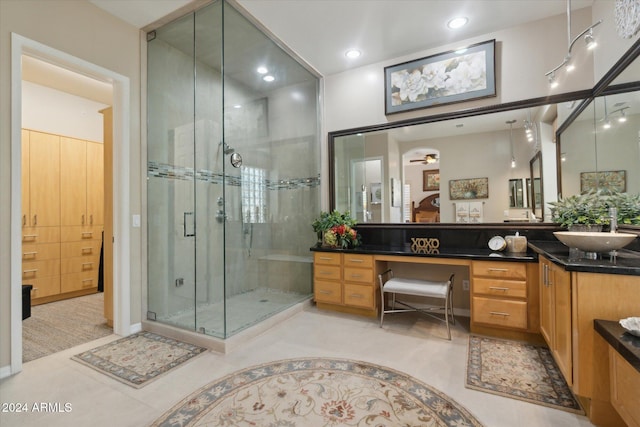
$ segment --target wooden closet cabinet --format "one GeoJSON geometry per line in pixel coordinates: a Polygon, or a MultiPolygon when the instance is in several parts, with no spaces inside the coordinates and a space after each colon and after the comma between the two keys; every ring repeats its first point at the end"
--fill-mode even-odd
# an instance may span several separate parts
{"type": "Polygon", "coordinates": [[[22,210],[23,216],[22,223],[23,227],[43,227],[60,225],[60,140],[58,136],[39,132],[22,130],[22,210]]]}

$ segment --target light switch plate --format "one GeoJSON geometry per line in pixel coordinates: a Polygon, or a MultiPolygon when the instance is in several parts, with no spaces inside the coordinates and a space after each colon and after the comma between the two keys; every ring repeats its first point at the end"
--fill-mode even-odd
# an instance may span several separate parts
{"type": "Polygon", "coordinates": [[[141,226],[141,219],[140,215],[136,214],[132,216],[132,226],[138,228],[141,226]]]}

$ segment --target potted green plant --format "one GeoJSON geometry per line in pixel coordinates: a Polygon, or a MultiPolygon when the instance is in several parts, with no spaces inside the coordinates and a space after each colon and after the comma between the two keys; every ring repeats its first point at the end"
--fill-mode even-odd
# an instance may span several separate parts
{"type": "Polygon", "coordinates": [[[555,202],[550,202],[553,222],[558,223],[571,231],[601,231],[602,227],[610,223],[609,209],[614,206],[617,210],[617,219],[618,225],[640,225],[640,195],[633,195],[628,193],[614,192],[601,190],[579,195],[573,195],[555,202]]]}
{"type": "Polygon", "coordinates": [[[555,202],[550,202],[551,207],[552,221],[572,231],[601,231],[604,224],[608,224],[608,207],[604,196],[598,192],[590,192],[585,194],[573,195],[559,200],[555,202]]]}
{"type": "Polygon", "coordinates": [[[326,246],[340,248],[344,249],[356,247],[361,244],[361,237],[353,227],[357,224],[356,220],[350,216],[350,212],[348,211],[342,213],[336,210],[332,212],[321,212],[320,216],[313,221],[312,228],[318,235],[319,244],[326,246]]]}

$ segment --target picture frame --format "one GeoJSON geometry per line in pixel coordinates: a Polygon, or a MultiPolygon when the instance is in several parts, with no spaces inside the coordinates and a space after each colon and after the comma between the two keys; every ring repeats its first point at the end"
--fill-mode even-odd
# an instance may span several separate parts
{"type": "Polygon", "coordinates": [[[580,190],[582,195],[590,191],[601,190],[605,190],[617,192],[626,192],[626,170],[621,170],[617,171],[580,172],[580,190]]]}
{"type": "Polygon", "coordinates": [[[449,186],[450,200],[456,200],[477,199],[488,198],[489,196],[488,178],[474,178],[468,179],[449,180],[449,186]]]}
{"type": "Polygon", "coordinates": [[[467,46],[463,49],[445,52],[406,62],[384,68],[385,88],[385,111],[386,115],[471,100],[496,96],[495,59],[495,39],[467,46]]]}
{"type": "Polygon", "coordinates": [[[440,187],[440,178],[439,169],[435,169],[431,170],[423,170],[423,191],[439,191],[440,187]]]}
{"type": "Polygon", "coordinates": [[[371,186],[371,191],[370,195],[371,197],[371,201],[370,199],[371,204],[378,204],[382,203],[382,187],[381,183],[372,183],[371,186]]]}

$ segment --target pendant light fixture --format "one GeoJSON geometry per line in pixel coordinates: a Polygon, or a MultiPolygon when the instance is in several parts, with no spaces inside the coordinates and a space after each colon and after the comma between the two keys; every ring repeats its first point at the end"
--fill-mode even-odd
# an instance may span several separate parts
{"type": "Polygon", "coordinates": [[[568,46],[567,53],[560,64],[546,73],[544,74],[548,79],[550,85],[553,89],[559,85],[556,79],[556,72],[565,66],[569,72],[575,69],[575,64],[572,63],[572,50],[575,44],[580,38],[584,36],[584,39],[587,49],[592,50],[597,44],[593,36],[593,29],[603,22],[600,20],[588,27],[577,35],[576,37],[572,39],[571,34],[571,0],[567,0],[567,38],[568,46]]]}
{"type": "Polygon", "coordinates": [[[512,130],[513,124],[517,121],[515,120],[509,120],[505,123],[508,124],[510,128],[510,142],[511,162],[511,168],[515,168],[516,166],[516,162],[514,154],[513,143],[513,128],[512,130]]]}

